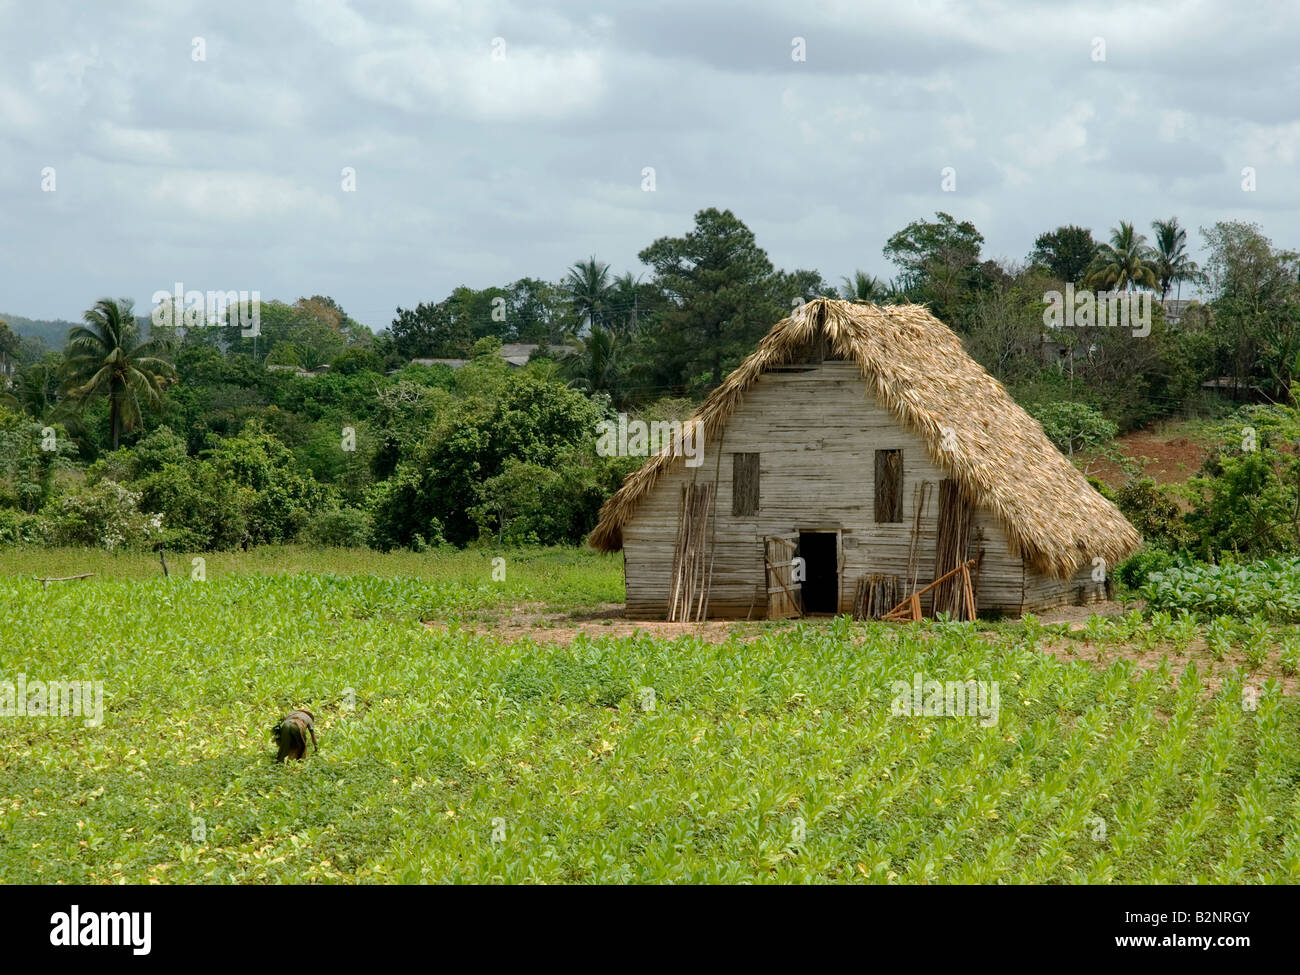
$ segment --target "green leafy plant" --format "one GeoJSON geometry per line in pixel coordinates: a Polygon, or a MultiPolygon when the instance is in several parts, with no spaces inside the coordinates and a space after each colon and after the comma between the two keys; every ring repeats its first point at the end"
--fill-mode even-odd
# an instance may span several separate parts
{"type": "Polygon", "coordinates": [[[1206,631],[1206,643],[1211,654],[1216,661],[1222,661],[1231,651],[1236,633],[1236,628],[1233,622],[1224,618],[1214,618],[1209,624],[1206,631]]]}
{"type": "Polygon", "coordinates": [[[1296,676],[1300,671],[1300,634],[1292,633],[1283,640],[1279,661],[1279,665],[1282,673],[1288,676],[1296,676]]]}
{"type": "Polygon", "coordinates": [[[1276,620],[1300,620],[1300,559],[1269,559],[1245,564],[1197,565],[1176,567],[1151,574],[1140,591],[1152,610],[1167,610],[1179,613],[1193,612],[1207,616],[1230,616],[1245,618],[1257,615],[1276,620]]]}
{"type": "Polygon", "coordinates": [[[1268,621],[1260,617],[1253,617],[1242,626],[1241,631],[1242,649],[1251,671],[1259,670],[1267,661],[1272,642],[1272,636],[1268,621]]]}

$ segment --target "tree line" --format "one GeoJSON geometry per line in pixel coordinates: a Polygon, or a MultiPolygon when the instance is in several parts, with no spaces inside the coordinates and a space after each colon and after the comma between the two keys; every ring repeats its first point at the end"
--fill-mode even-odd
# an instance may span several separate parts
{"type": "Polygon", "coordinates": [[[640,458],[599,458],[593,450],[595,424],[620,410],[648,419],[681,419],[794,307],[818,295],[881,303],[921,302],[962,336],[968,350],[1031,411],[1063,450],[1082,449],[1163,416],[1191,411],[1226,413],[1225,398],[1287,404],[1300,363],[1300,258],[1274,246],[1256,225],[1226,221],[1202,230],[1208,255],[1203,268],[1190,258],[1186,232],[1176,219],[1155,221],[1151,240],[1123,220],[1099,243],[1087,228],[1062,226],[1040,234],[1023,261],[991,260],[976,226],[941,212],[890,235],[882,251],[898,272],[887,282],[859,270],[833,286],[814,270],[777,270],[746,225],[729,211],[705,209],[685,234],[655,239],[639,253],[644,271],[617,273],[594,255],[574,262],[557,283],[531,278],[479,290],[460,286],[444,299],[397,309],[389,327],[375,335],[326,295],[260,303],[258,335],[227,318],[184,329],[154,328],[126,299],[100,299],[69,332],[62,351],[41,349],[0,327],[0,540],[219,547],[303,538],[382,547],[496,541],[576,542],[590,529],[601,502],[640,458]],[[1157,305],[1155,326],[1143,339],[1113,328],[1050,329],[1044,322],[1045,295],[1065,285],[1170,297],[1194,286],[1202,298],[1169,322],[1157,305]],[[502,360],[502,342],[536,346],[531,362],[517,370],[502,360]]]}

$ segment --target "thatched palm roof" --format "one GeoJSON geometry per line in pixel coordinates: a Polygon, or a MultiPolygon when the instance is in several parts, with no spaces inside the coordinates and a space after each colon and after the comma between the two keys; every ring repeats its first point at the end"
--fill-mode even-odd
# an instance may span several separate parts
{"type": "MultiPolygon", "coordinates": [[[[1003,387],[968,356],[959,338],[923,307],[915,305],[879,306],[816,298],[774,326],[751,355],[709,396],[691,422],[701,424],[705,443],[713,441],[765,369],[786,364],[820,334],[828,340],[830,354],[857,363],[871,395],[925,442],[931,459],[963,488],[972,502],[990,511],[1004,527],[1016,553],[1038,570],[1064,579],[1099,555],[1111,566],[1139,547],[1141,538],[1113,504],[1101,497],[1046,437],[1040,424],[1016,404],[1003,387]],[[945,441],[944,428],[953,432],[945,441]]],[[[667,447],[632,474],[603,507],[589,544],[604,552],[622,548],[622,528],[665,470],[684,461],[667,447]]]]}

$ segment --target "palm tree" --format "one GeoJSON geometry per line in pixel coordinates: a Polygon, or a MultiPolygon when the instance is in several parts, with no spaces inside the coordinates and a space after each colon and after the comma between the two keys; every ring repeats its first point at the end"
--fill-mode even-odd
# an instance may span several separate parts
{"type": "Polygon", "coordinates": [[[570,268],[563,282],[563,286],[570,296],[573,305],[580,318],[585,318],[593,329],[605,319],[607,310],[606,306],[610,288],[609,281],[609,265],[592,257],[588,261],[577,263],[570,268]]]}
{"type": "Polygon", "coordinates": [[[47,358],[19,370],[14,380],[12,396],[16,406],[28,415],[37,420],[43,421],[52,417],[56,409],[58,382],[58,371],[56,365],[47,358]]]}
{"type": "Polygon", "coordinates": [[[617,378],[617,344],[613,332],[593,324],[588,335],[578,341],[578,348],[567,355],[562,361],[565,372],[573,378],[571,385],[590,394],[610,391],[615,387],[617,378]]]}
{"type": "Polygon", "coordinates": [[[1178,283],[1180,295],[1182,280],[1195,283],[1205,279],[1199,267],[1190,257],[1186,248],[1187,235],[1175,216],[1166,221],[1155,220],[1152,225],[1155,232],[1155,261],[1162,301],[1167,298],[1167,292],[1174,283],[1178,283]]]}
{"type": "Polygon", "coordinates": [[[842,277],[838,295],[844,300],[858,303],[881,304],[889,304],[906,303],[907,299],[904,288],[899,279],[889,280],[879,278],[860,270],[855,270],[853,277],[842,277]]]}
{"type": "Polygon", "coordinates": [[[853,278],[843,277],[840,292],[842,298],[847,301],[866,303],[878,303],[886,299],[889,293],[889,286],[883,281],[866,272],[859,270],[855,270],[853,278]]]}
{"type": "Polygon", "coordinates": [[[1100,244],[1085,278],[1085,283],[1088,287],[1113,291],[1131,290],[1140,286],[1155,289],[1159,285],[1157,269],[1153,259],[1155,254],[1146,243],[1146,236],[1136,232],[1133,224],[1121,221],[1117,229],[1113,229],[1109,243],[1100,244]]]}
{"type": "Polygon", "coordinates": [[[642,285],[629,271],[614,278],[606,296],[606,303],[609,314],[611,327],[621,335],[630,335],[635,333],[639,326],[640,300],[642,285]]]}
{"type": "Polygon", "coordinates": [[[0,318],[0,389],[7,387],[13,370],[10,362],[18,357],[20,348],[20,342],[17,335],[10,328],[7,322],[0,318]]]}
{"type": "Polygon", "coordinates": [[[139,329],[133,316],[133,303],[128,299],[102,298],[82,316],[85,324],[70,329],[66,348],[61,391],[80,406],[99,396],[108,396],[112,447],[118,450],[122,431],[135,429],[141,420],[142,408],[159,406],[164,379],[174,376],[174,366],[158,355],[163,345],[154,341],[139,343],[139,329]]]}

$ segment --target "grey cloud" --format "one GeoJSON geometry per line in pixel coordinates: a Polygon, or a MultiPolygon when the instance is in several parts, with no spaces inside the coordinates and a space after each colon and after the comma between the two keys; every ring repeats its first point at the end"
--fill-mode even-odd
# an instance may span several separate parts
{"type": "Polygon", "coordinates": [[[953,3],[936,7],[893,3],[549,2],[403,3],[127,2],[108,9],[62,1],[0,2],[0,312],[74,318],[100,294],[133,294],[139,302],[176,280],[284,297],[327,292],[372,327],[386,326],[395,307],[526,276],[554,278],[589,253],[639,274],[638,252],[657,236],[684,231],[700,206],[729,207],[750,224],[778,266],[815,268],[832,281],[858,267],[888,275],[880,249],[890,234],[939,208],[976,221],[992,255],[1023,258],[1037,233],[1070,221],[1104,234],[1116,221],[1178,215],[1190,229],[1230,216],[1258,220],[1279,245],[1299,246],[1296,30],[1283,4],[953,3]],[[1241,193],[1240,166],[1258,167],[1260,191],[1241,193]],[[958,170],[958,193],[941,193],[939,170],[949,164],[958,170]],[[58,169],[57,193],[39,191],[44,166],[58,169]],[[343,166],[356,167],[357,193],[340,191],[343,166]],[[1089,60],[1089,43],[1107,37],[1107,62],[1089,60]],[[807,39],[807,62],[789,59],[794,36],[807,39]],[[639,190],[645,166],[656,168],[657,192],[639,190]],[[191,61],[191,38],[205,39],[207,61],[191,61]],[[491,61],[492,38],[505,38],[507,61],[491,61]]]}

